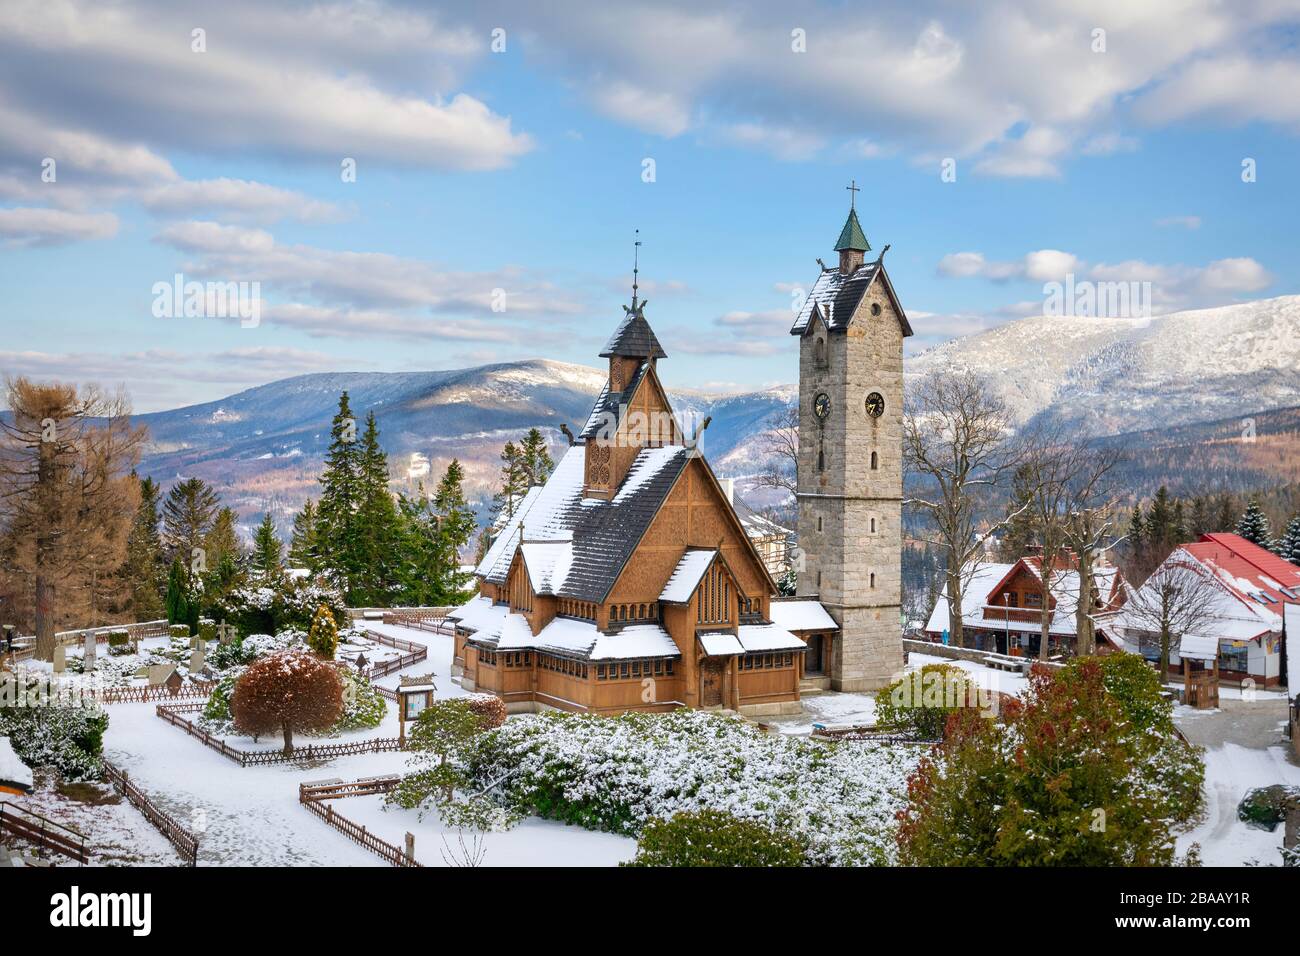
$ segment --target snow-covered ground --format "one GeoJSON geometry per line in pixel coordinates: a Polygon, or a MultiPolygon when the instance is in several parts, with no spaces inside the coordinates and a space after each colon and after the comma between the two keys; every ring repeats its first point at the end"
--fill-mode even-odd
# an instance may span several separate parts
{"type": "Polygon", "coordinates": [[[1204,755],[1206,766],[1206,809],[1204,818],[1197,826],[1177,839],[1178,853],[1184,853],[1194,843],[1200,843],[1202,863],[1207,866],[1239,866],[1256,863],[1273,866],[1279,865],[1284,829],[1280,823],[1272,833],[1251,827],[1237,819],[1237,806],[1248,790],[1280,783],[1300,787],[1300,768],[1288,760],[1284,749],[1280,745],[1258,750],[1227,742],[1222,747],[1207,749],[1204,755]]]}
{"type": "MultiPolygon", "coordinates": [[[[594,831],[556,821],[528,818],[509,830],[482,834],[482,866],[614,866],[633,857],[636,851],[636,841],[630,837],[594,831]]],[[[455,830],[445,829],[434,812],[426,813],[421,821],[418,812],[385,805],[382,795],[341,799],[333,802],[334,810],[395,846],[404,846],[405,834],[410,831],[415,837],[415,857],[426,866],[464,865],[464,850],[455,830]]],[[[465,846],[471,845],[471,835],[465,834],[465,846]]]]}
{"type": "MultiPolygon", "coordinates": [[[[331,828],[298,804],[298,783],[331,778],[347,779],[406,770],[407,755],[397,752],[365,754],[323,761],[312,766],[282,765],[243,768],[154,716],[154,704],[113,704],[104,752],[163,808],[200,833],[199,865],[301,866],[306,865],[382,866],[387,864],[331,828]]],[[[612,864],[631,856],[635,845],[628,839],[530,818],[511,830],[487,835],[485,865],[612,864]]],[[[355,798],[339,801],[338,811],[369,826],[390,842],[400,846],[408,829],[417,835],[417,856],[428,865],[443,865],[439,824],[431,814],[421,823],[413,811],[383,811],[379,798],[355,798]]],[[[429,646],[429,658],[402,673],[434,673],[440,699],[465,693],[450,677],[452,637],[403,627],[366,622],[370,629],[429,646]]],[[[391,705],[384,724],[362,736],[395,736],[395,709],[391,705]]],[[[135,831],[143,840],[162,839],[137,813],[135,831]]],[[[396,686],[397,674],[382,678],[380,683],[396,686]]],[[[240,748],[252,747],[250,740],[232,740],[240,748]]],[[[49,814],[61,818],[66,810],[49,814]]],[[[459,849],[454,837],[447,842],[459,849]]]]}

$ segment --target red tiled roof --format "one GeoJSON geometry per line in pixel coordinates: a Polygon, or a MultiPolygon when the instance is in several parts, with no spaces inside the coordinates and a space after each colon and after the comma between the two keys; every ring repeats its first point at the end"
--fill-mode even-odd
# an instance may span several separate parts
{"type": "Polygon", "coordinates": [[[1227,533],[1204,534],[1198,542],[1182,545],[1182,549],[1202,563],[1217,569],[1233,579],[1238,583],[1224,581],[1244,597],[1250,597],[1244,585],[1249,584],[1251,590],[1262,592],[1277,601],[1271,609],[1280,614],[1280,603],[1300,603],[1300,567],[1290,563],[1261,547],[1235,534],[1227,533]],[[1287,588],[1291,593],[1279,589],[1287,588]]]}

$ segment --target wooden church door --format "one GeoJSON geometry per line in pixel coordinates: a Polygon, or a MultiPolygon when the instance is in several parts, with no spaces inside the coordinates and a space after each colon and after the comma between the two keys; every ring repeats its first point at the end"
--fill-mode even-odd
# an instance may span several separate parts
{"type": "Polygon", "coordinates": [[[722,682],[723,667],[722,662],[715,659],[709,658],[704,661],[701,667],[701,688],[700,692],[701,706],[706,707],[722,705],[722,682]]]}

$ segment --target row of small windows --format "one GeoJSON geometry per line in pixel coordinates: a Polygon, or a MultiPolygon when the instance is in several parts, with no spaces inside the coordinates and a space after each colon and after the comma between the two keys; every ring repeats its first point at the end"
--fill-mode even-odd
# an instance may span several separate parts
{"type": "Polygon", "coordinates": [[[651,677],[672,676],[674,672],[674,661],[670,658],[627,660],[596,665],[596,680],[637,679],[651,677]]]}
{"type": "Polygon", "coordinates": [[[612,605],[610,609],[610,621],[619,623],[631,621],[653,621],[658,619],[658,603],[641,603],[639,604],[628,604],[612,605]]]}
{"type": "Polygon", "coordinates": [[[565,658],[553,657],[542,653],[539,657],[539,666],[543,669],[573,677],[584,679],[588,678],[588,664],[565,658]]]}
{"type": "Polygon", "coordinates": [[[697,623],[720,624],[730,622],[731,596],[731,582],[730,577],[721,566],[715,563],[709,569],[704,576],[698,588],[697,608],[697,623]]]}
{"type": "Polygon", "coordinates": [[[739,668],[743,671],[789,667],[793,666],[793,654],[789,652],[782,653],[778,652],[771,652],[767,653],[752,653],[746,654],[740,659],[739,668]]]}
{"type": "Polygon", "coordinates": [[[596,621],[597,604],[565,598],[558,601],[557,608],[557,613],[561,615],[591,621],[596,621]]]}

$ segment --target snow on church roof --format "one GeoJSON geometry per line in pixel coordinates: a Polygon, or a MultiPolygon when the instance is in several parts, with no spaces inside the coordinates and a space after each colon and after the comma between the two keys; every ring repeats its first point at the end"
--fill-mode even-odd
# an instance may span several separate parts
{"type": "Polygon", "coordinates": [[[680,652],[670,636],[657,624],[643,624],[628,626],[610,634],[601,633],[592,622],[562,617],[553,618],[537,635],[532,635],[527,619],[519,613],[510,613],[505,605],[497,605],[503,613],[497,633],[478,632],[473,635],[474,643],[491,645],[499,652],[528,650],[576,656],[593,661],[678,656],[680,652]]]}
{"type": "Polygon", "coordinates": [[[688,549],[667,581],[659,599],[672,603],[685,603],[689,601],[704,574],[717,555],[718,551],[710,549],[688,549]]]}
{"type": "MultiPolygon", "coordinates": [[[[568,554],[558,548],[538,552],[538,561],[549,568],[548,587],[537,592],[587,601],[602,601],[692,455],[685,445],[641,449],[613,500],[583,499],[585,446],[576,444],[568,449],[545,485],[532,489],[499,534],[475,572],[491,583],[504,584],[518,544],[567,542],[568,554]],[[562,576],[557,573],[567,560],[569,568],[562,576]]],[[[530,575],[539,572],[530,566],[530,575]]]]}
{"type": "Polygon", "coordinates": [[[770,617],[775,624],[789,631],[832,629],[838,629],[838,626],[820,602],[809,600],[772,600],[770,607],[770,617]]]}

